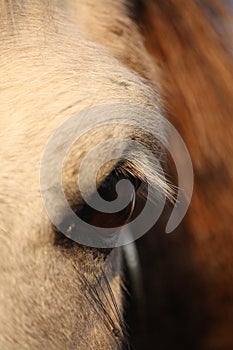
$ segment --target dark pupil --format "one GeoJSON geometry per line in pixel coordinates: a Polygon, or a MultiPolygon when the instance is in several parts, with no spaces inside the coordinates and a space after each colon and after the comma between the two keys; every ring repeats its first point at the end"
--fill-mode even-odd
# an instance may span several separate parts
{"type": "MultiPolygon", "coordinates": [[[[97,227],[109,228],[120,227],[124,225],[129,219],[134,209],[135,197],[134,193],[132,193],[131,199],[127,207],[120,211],[116,213],[105,213],[97,211],[86,204],[83,207],[77,214],[81,219],[88,223],[97,227]]],[[[126,178],[125,176],[119,175],[114,172],[112,172],[105,180],[98,189],[99,194],[104,200],[109,201],[115,200],[117,198],[116,187],[117,182],[121,179],[126,178]]]]}

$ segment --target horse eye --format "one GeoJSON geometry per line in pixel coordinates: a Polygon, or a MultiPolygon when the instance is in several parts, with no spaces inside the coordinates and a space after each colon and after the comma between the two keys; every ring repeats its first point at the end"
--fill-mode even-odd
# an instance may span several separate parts
{"type": "MultiPolygon", "coordinates": [[[[97,227],[108,228],[112,228],[116,227],[117,230],[128,222],[134,210],[135,204],[135,193],[138,187],[138,181],[132,177],[130,178],[118,174],[114,171],[108,176],[98,189],[100,196],[106,201],[112,201],[117,198],[116,187],[118,181],[122,179],[129,179],[134,186],[134,190],[130,193],[130,198],[127,206],[120,211],[113,213],[106,213],[96,210],[85,204],[81,211],[77,214],[81,219],[90,224],[97,227]]],[[[124,194],[122,191],[120,195],[122,200],[124,195],[126,195],[129,199],[129,193],[124,194]]]]}
{"type": "MultiPolygon", "coordinates": [[[[93,234],[97,237],[101,236],[101,239],[113,239],[123,226],[129,222],[131,217],[134,212],[135,207],[136,193],[141,183],[138,179],[132,176],[126,176],[120,173],[115,169],[101,184],[97,190],[99,194],[107,203],[117,199],[124,202],[128,203],[122,210],[112,213],[106,213],[95,209],[86,203],[76,208],[72,205],[72,209],[81,221],[83,221],[94,227],[93,234]],[[130,181],[132,185],[130,191],[128,189],[124,194],[124,191],[116,192],[117,183],[122,179],[126,179],[130,181]],[[106,236],[101,233],[101,229],[106,229],[106,236]],[[124,201],[124,195],[126,200],[124,201]]],[[[79,237],[88,234],[85,230],[85,225],[75,225],[67,218],[65,218],[63,223],[67,228],[65,232],[57,234],[57,242],[61,245],[69,247],[75,242],[79,242],[79,237]]]]}

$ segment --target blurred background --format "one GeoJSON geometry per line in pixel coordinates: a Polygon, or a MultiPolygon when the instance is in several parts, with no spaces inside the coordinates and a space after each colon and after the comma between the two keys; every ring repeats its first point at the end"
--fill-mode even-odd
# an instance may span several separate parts
{"type": "MultiPolygon", "coordinates": [[[[164,231],[171,206],[168,204],[161,219],[152,230],[136,242],[140,261],[139,285],[132,280],[126,269],[129,290],[131,295],[128,299],[126,311],[126,318],[129,324],[129,331],[135,350],[166,350],[170,349],[209,350],[233,350],[233,203],[232,199],[233,191],[233,0],[150,0],[139,1],[135,17],[145,37],[145,44],[161,70],[162,95],[164,100],[166,117],[176,126],[188,148],[193,162],[195,181],[192,201],[185,219],[175,232],[167,235],[164,231]]],[[[169,172],[171,179],[175,179],[176,175],[173,165],[169,164],[169,172]]]]}

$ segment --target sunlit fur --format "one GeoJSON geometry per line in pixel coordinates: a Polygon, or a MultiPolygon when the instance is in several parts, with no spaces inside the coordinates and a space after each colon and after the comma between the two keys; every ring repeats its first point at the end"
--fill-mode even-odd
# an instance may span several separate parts
{"type": "MultiPolygon", "coordinates": [[[[41,157],[45,144],[54,130],[72,115],[89,106],[113,103],[131,103],[153,109],[157,116],[164,115],[175,124],[188,146],[193,161],[195,178],[194,195],[186,218],[173,235],[164,235],[162,222],[138,243],[142,246],[142,261],[146,267],[144,274],[148,333],[141,335],[142,349],[161,349],[228,350],[233,348],[232,327],[232,274],[232,134],[233,96],[232,77],[232,24],[233,14],[230,0],[149,0],[145,1],[107,0],[31,0],[0,0],[0,97],[1,162],[0,175],[0,242],[0,349],[81,349],[120,349],[122,341],[126,337],[123,320],[121,251],[115,250],[111,253],[89,249],[67,241],[53,230],[41,203],[38,178],[41,157]],[[147,47],[156,60],[154,61],[147,52],[131,11],[136,3],[140,5],[140,24],[143,28],[147,47]],[[163,109],[161,99],[165,102],[163,109]]],[[[112,135],[138,138],[153,149],[153,142],[136,131],[117,128],[93,133],[79,143],[68,159],[66,177],[67,194],[72,196],[76,187],[75,169],[79,165],[82,154],[94,145],[112,135]]],[[[143,157],[138,160],[146,174],[151,174],[161,191],[169,191],[165,183],[161,183],[156,169],[143,157]]],[[[150,126],[165,137],[162,124],[150,126]]],[[[149,121],[138,115],[142,126],[149,121]]],[[[127,171],[138,172],[130,166],[127,171]]]]}
{"type": "MultiPolygon", "coordinates": [[[[55,239],[56,235],[43,208],[39,188],[39,170],[42,153],[50,135],[63,121],[84,108],[94,105],[122,102],[152,108],[159,117],[162,110],[157,83],[159,79],[156,67],[145,50],[142,39],[124,1],[39,1],[35,0],[9,1],[1,0],[0,5],[1,22],[0,27],[1,52],[0,75],[1,97],[0,113],[1,117],[1,141],[0,200],[1,204],[0,261],[1,268],[0,283],[0,349],[80,349],[120,349],[124,331],[122,318],[121,275],[121,255],[119,250],[114,250],[110,255],[77,245],[66,245],[65,241],[55,239]]],[[[68,188],[75,192],[74,170],[80,163],[80,157],[94,144],[109,136],[125,136],[127,131],[117,128],[96,133],[94,140],[91,135],[80,142],[68,168],[66,183],[68,188]]],[[[146,172],[153,173],[156,180],[156,169],[143,158],[138,160],[146,172]]],[[[150,126],[163,134],[163,125],[150,126]]],[[[142,126],[147,122],[140,114],[138,118],[142,126]]],[[[166,189],[166,183],[160,183],[161,190],[166,189]]]]}

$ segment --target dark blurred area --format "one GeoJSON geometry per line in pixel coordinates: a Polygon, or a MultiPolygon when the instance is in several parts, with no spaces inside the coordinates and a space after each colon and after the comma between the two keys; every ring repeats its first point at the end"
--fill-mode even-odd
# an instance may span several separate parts
{"type": "Polygon", "coordinates": [[[189,149],[193,163],[195,180],[193,197],[189,210],[182,224],[170,235],[165,234],[164,229],[171,209],[169,205],[163,216],[153,229],[136,242],[141,263],[143,286],[143,300],[135,300],[134,285],[128,285],[132,297],[128,300],[127,316],[130,329],[130,334],[135,350],[166,350],[170,349],[209,350],[233,350],[233,217],[232,210],[233,178],[233,53],[233,2],[213,0],[200,1],[174,0],[138,1],[138,6],[134,16],[144,34],[146,46],[154,58],[161,71],[162,94],[164,100],[166,116],[177,128],[189,149]]]}

